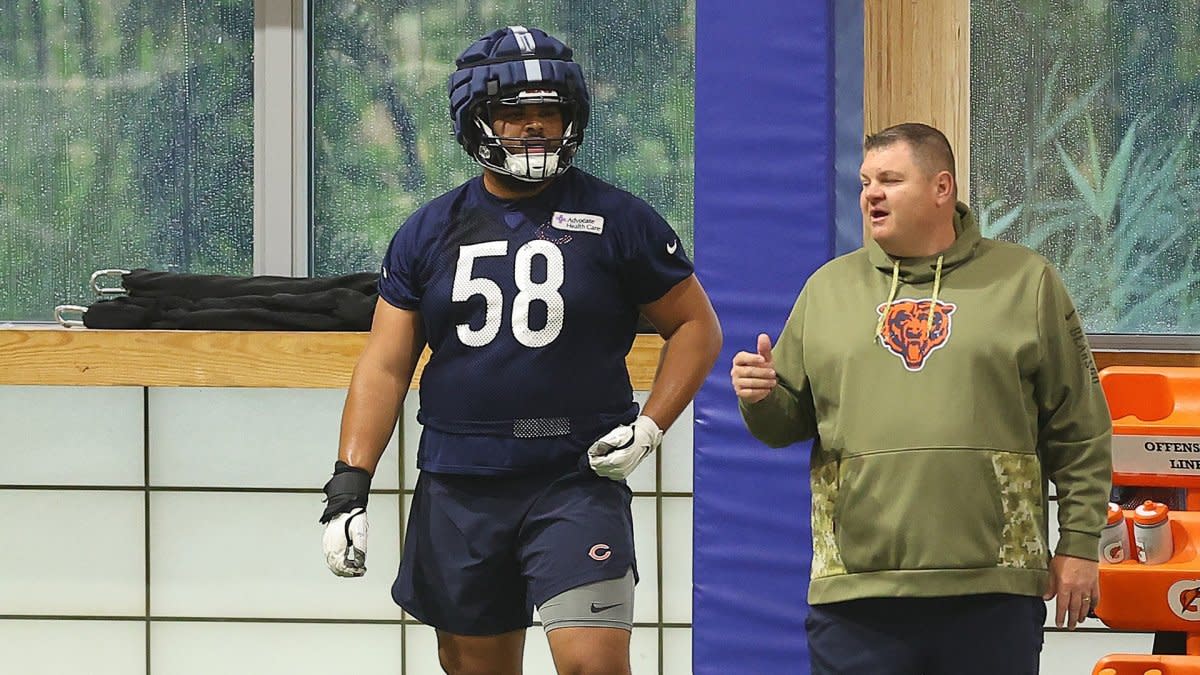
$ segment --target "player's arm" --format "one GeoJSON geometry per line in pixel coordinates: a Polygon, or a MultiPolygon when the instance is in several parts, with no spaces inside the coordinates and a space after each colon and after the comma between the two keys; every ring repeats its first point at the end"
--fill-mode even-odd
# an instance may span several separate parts
{"type": "Polygon", "coordinates": [[[616,480],[624,480],[647,455],[659,446],[664,432],[694,397],[717,358],[722,342],[721,328],[706,294],[695,276],[691,275],[678,283],[659,299],[641,306],[640,310],[666,341],[661,353],[654,383],[641,415],[632,424],[619,426],[594,443],[588,451],[590,465],[597,474],[616,480]]]}
{"type": "Polygon", "coordinates": [[[670,426],[692,400],[716,361],[722,345],[721,327],[707,295],[696,277],[692,275],[677,284],[659,299],[640,307],[641,311],[666,341],[661,353],[656,376],[642,414],[652,418],[663,431],[670,426]]]}
{"type": "Polygon", "coordinates": [[[381,299],[377,303],[368,340],[354,368],[342,417],[339,444],[338,459],[350,466],[362,469],[373,475],[379,460],[393,432],[425,342],[420,312],[398,308],[381,299]]]}
{"type": "Polygon", "coordinates": [[[326,507],[320,519],[325,525],[323,545],[327,565],[336,575],[354,577],[364,575],[367,546],[367,519],[366,510],[371,478],[395,426],[425,341],[419,312],[394,307],[382,299],[377,303],[367,343],[355,366],[343,412],[338,457],[332,478],[325,484],[326,507]]]}

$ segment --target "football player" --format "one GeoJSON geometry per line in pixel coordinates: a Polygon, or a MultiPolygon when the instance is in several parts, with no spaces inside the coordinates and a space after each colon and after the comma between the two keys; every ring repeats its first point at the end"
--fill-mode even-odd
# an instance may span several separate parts
{"type": "Polygon", "coordinates": [[[382,265],[378,303],[369,340],[355,368],[343,414],[338,459],[326,492],[324,547],[328,565],[337,575],[358,576],[365,572],[368,491],[372,474],[393,430],[421,352],[427,344],[432,354],[420,380],[418,477],[393,599],[410,614],[436,629],[441,666],[451,674],[520,674],[525,632],[537,607],[559,673],[628,673],[636,569],[630,491],[624,480],[660,443],[664,432],[688,404],[710,370],[722,345],[718,320],[675,231],[642,200],[571,165],[589,123],[590,99],[584,76],[566,44],[536,28],[508,26],[481,38],[459,55],[448,85],[454,136],[483,173],[418,209],[394,235],[382,265]],[[666,340],[650,397],[639,411],[625,363],[641,314],[666,340]]]}

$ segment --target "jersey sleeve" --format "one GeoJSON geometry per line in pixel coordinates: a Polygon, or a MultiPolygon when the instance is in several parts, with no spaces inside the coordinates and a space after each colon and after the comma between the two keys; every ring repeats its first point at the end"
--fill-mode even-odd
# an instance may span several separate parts
{"type": "Polygon", "coordinates": [[[629,236],[622,242],[622,262],[621,277],[633,302],[640,305],[652,302],[660,298],[675,285],[693,274],[694,268],[682,241],[670,225],[649,205],[639,200],[635,200],[630,211],[631,226],[628,231],[629,236]]]}
{"type": "Polygon", "coordinates": [[[382,263],[379,280],[379,289],[380,297],[397,308],[411,310],[419,309],[423,288],[417,277],[417,265],[419,249],[417,242],[419,230],[415,214],[393,236],[382,263]]]}

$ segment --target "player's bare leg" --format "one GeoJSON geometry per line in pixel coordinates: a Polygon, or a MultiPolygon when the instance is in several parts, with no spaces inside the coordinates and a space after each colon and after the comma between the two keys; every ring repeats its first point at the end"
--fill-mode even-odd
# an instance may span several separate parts
{"type": "Polygon", "coordinates": [[[621,628],[597,627],[565,627],[548,631],[547,636],[558,675],[631,675],[629,654],[631,632],[621,628]]]}
{"type": "Polygon", "coordinates": [[[449,675],[521,675],[522,670],[525,629],[494,636],[464,636],[437,630],[439,661],[444,671],[449,675]]]}

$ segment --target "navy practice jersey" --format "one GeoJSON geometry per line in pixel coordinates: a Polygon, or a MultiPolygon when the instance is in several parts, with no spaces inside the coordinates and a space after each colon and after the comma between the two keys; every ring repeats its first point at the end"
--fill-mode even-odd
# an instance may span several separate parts
{"type": "Polygon", "coordinates": [[[487,192],[480,176],[433,200],[412,215],[391,241],[380,276],[380,296],[394,307],[420,311],[432,356],[421,377],[419,421],[424,425],[417,466],[433,472],[487,474],[520,472],[574,461],[590,443],[616,425],[637,416],[625,360],[634,338],[639,305],[653,302],[694,271],[675,232],[647,203],[574,167],[533,198],[505,202],[487,192]]]}

